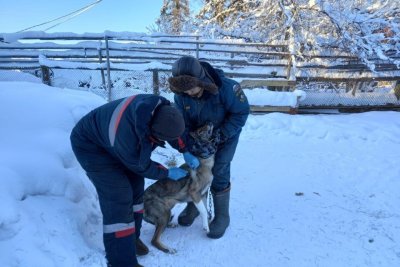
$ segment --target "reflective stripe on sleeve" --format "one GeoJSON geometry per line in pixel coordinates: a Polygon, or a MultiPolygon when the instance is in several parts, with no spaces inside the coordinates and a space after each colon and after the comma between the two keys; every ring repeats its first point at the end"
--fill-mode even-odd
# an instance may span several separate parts
{"type": "Polygon", "coordinates": [[[152,116],[154,116],[154,113],[157,107],[162,103],[161,99],[160,98],[159,100],[154,108],[151,113],[152,116]]]}
{"type": "Polygon", "coordinates": [[[136,96],[135,95],[125,99],[117,106],[112,115],[109,126],[109,139],[111,146],[114,146],[115,139],[117,130],[122,116],[124,112],[128,106],[133,100],[136,96]]]}

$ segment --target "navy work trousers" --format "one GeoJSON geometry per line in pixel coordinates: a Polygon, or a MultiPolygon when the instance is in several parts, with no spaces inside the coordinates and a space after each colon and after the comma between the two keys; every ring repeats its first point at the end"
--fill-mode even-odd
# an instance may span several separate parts
{"type": "Polygon", "coordinates": [[[74,130],[71,135],[71,142],[73,150],[78,161],[95,187],[98,195],[101,210],[103,217],[103,238],[106,255],[109,264],[114,267],[132,267],[137,265],[135,241],[139,237],[143,214],[143,206],[144,178],[136,174],[125,167],[115,158],[108,153],[105,149],[98,146],[74,130]]]}
{"type": "Polygon", "coordinates": [[[215,157],[215,162],[212,171],[214,177],[212,183],[211,187],[214,192],[219,192],[224,190],[230,186],[230,168],[231,162],[235,153],[239,138],[240,133],[232,137],[225,142],[219,145],[215,157]]]}

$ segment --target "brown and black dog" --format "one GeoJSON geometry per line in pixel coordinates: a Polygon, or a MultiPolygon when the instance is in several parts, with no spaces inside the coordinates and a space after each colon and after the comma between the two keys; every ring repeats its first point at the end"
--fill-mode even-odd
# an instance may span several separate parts
{"type": "MultiPolygon", "coordinates": [[[[212,171],[211,171],[214,164],[214,153],[206,158],[199,158],[200,166],[194,171],[184,164],[182,168],[186,169],[190,174],[186,177],[176,181],[169,179],[159,180],[147,188],[144,193],[144,220],[155,225],[156,229],[151,242],[153,246],[166,253],[174,253],[177,251],[168,247],[161,242],[161,236],[171,219],[171,209],[178,203],[193,202],[199,211],[202,219],[203,229],[208,232],[209,228],[206,205],[205,202],[207,194],[213,178],[212,171]]],[[[213,128],[212,124],[206,124],[206,125],[189,134],[196,140],[207,141],[211,138],[213,128]]]]}

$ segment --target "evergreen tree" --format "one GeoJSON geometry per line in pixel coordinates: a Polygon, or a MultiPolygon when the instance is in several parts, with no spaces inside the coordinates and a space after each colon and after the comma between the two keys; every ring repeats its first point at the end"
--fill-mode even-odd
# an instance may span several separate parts
{"type": "Polygon", "coordinates": [[[203,7],[200,11],[197,17],[198,19],[203,20],[207,20],[209,24],[210,23],[214,23],[221,26],[224,24],[224,19],[226,15],[225,8],[227,5],[228,0],[205,0],[205,3],[203,7]]]}
{"type": "Polygon", "coordinates": [[[190,23],[190,13],[189,0],[164,0],[163,5],[160,11],[160,16],[156,22],[159,31],[164,33],[173,34],[179,34],[186,31],[189,23],[190,23]]]}
{"type": "Polygon", "coordinates": [[[271,42],[279,40],[291,40],[294,52],[300,55],[308,51],[314,52],[333,47],[336,51],[348,52],[359,57],[373,69],[373,65],[369,64],[368,58],[377,57],[391,61],[396,64],[400,64],[395,54],[400,52],[400,2],[389,0],[242,0],[238,1],[230,0],[206,0],[204,6],[198,14],[198,24],[203,35],[210,37],[229,38],[239,38],[251,41],[264,42],[271,42]]]}

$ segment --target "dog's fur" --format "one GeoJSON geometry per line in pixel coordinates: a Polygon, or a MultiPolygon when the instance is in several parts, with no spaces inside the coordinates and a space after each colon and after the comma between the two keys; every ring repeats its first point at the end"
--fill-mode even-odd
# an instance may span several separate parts
{"type": "MultiPolygon", "coordinates": [[[[166,253],[176,253],[174,249],[168,247],[162,243],[160,239],[161,235],[169,223],[171,218],[171,209],[178,203],[193,202],[199,211],[201,216],[204,230],[209,231],[206,205],[202,200],[207,194],[212,181],[213,176],[211,171],[214,164],[214,154],[205,159],[199,158],[200,166],[195,170],[190,169],[185,163],[181,168],[187,169],[190,175],[177,181],[169,179],[165,179],[157,181],[146,189],[144,195],[144,220],[155,225],[156,229],[151,242],[153,246],[166,253]]],[[[195,138],[209,138],[212,132],[212,125],[211,130],[207,128],[204,132],[204,126],[191,135],[195,138]]]]}

